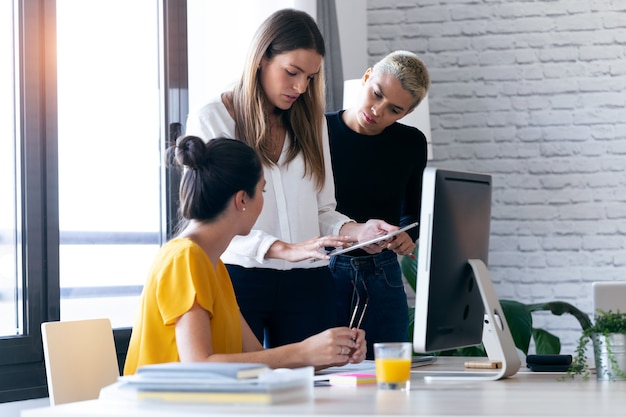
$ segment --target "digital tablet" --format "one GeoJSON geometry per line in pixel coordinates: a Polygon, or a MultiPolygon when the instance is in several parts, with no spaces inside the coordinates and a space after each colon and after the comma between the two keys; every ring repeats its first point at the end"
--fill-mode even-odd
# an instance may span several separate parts
{"type": "Polygon", "coordinates": [[[349,252],[353,250],[385,240],[389,239],[399,234],[415,227],[419,224],[415,222],[407,226],[401,228],[395,231],[363,242],[357,243],[349,247],[343,248],[337,248],[327,253],[329,256],[333,256],[338,255],[349,252]]]}

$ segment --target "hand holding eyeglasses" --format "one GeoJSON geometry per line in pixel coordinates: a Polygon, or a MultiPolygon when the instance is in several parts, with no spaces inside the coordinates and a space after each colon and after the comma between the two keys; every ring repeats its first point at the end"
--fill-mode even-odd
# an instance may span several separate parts
{"type": "Polygon", "coordinates": [[[330,350],[331,357],[336,357],[336,362],[332,365],[339,366],[349,363],[359,363],[364,360],[367,351],[367,347],[365,339],[365,331],[360,329],[369,301],[369,293],[365,281],[362,280],[352,281],[353,289],[352,303],[355,305],[347,328],[340,328],[330,329],[323,333],[328,333],[331,337],[330,346],[330,350]]]}
{"type": "Polygon", "coordinates": [[[361,363],[365,358],[367,348],[364,331],[359,329],[350,329],[347,327],[337,327],[329,329],[310,337],[299,343],[300,346],[298,350],[300,354],[307,358],[307,362],[319,369],[334,366],[342,366],[348,363],[361,363]]]}

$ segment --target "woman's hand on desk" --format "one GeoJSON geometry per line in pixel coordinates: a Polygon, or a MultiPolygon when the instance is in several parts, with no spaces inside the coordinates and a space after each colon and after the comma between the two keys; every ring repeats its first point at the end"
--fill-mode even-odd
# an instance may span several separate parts
{"type": "Polygon", "coordinates": [[[332,366],[340,366],[350,363],[361,363],[365,358],[367,348],[365,338],[365,332],[360,329],[344,327],[332,328],[303,340],[301,343],[302,353],[316,369],[321,369],[332,366]]]}

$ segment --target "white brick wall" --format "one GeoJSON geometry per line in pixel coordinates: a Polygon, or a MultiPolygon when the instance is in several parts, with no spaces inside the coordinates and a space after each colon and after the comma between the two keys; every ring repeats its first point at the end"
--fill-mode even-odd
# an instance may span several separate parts
{"type": "MultiPolygon", "coordinates": [[[[494,176],[490,270],[500,297],[529,303],[564,299],[591,314],[591,282],[597,280],[626,280],[626,0],[368,0],[368,63],[372,64],[393,49],[407,49],[419,54],[429,68],[432,80],[430,103],[435,166],[487,172],[494,176]]],[[[572,353],[581,328],[573,317],[534,314],[535,325],[550,330],[561,338],[563,353],[572,353]]]]}

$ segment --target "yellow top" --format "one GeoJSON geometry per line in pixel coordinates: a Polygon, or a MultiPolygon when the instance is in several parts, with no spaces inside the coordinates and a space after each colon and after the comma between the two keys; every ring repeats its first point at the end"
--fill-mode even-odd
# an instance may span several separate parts
{"type": "Polygon", "coordinates": [[[186,238],[171,240],[161,248],[151,269],[142,293],[140,307],[132,332],[124,369],[124,375],[134,374],[139,366],[150,364],[180,361],[176,343],[175,328],[176,320],[189,310],[195,299],[210,315],[213,346],[214,353],[242,353],[242,335],[239,309],[229,275],[221,260],[214,269],[209,258],[199,245],[186,238]]]}

